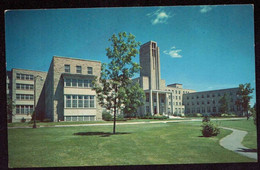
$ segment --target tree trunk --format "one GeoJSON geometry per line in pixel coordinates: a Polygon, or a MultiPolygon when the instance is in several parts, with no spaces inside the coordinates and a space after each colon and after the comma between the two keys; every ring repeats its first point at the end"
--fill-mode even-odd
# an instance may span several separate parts
{"type": "MultiPolygon", "coordinates": [[[[113,130],[113,134],[117,133],[116,132],[115,130],[116,126],[116,107],[117,101],[116,103],[116,98],[115,96],[114,103],[114,117],[113,130]]],[[[115,89],[115,95],[117,92],[117,85],[115,89]]]]}

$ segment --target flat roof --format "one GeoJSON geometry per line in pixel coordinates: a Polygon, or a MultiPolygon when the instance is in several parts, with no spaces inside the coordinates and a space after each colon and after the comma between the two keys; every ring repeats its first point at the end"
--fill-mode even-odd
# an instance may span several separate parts
{"type": "Polygon", "coordinates": [[[101,63],[101,61],[93,60],[85,59],[77,58],[62,56],[58,56],[54,55],[53,58],[64,58],[77,60],[88,61],[92,62],[96,62],[101,63]]]}
{"type": "Polygon", "coordinates": [[[47,73],[47,71],[40,71],[36,70],[22,69],[16,68],[12,68],[12,70],[17,70],[30,71],[38,72],[47,73]]]}
{"type": "Polygon", "coordinates": [[[204,91],[192,92],[187,94],[198,93],[212,92],[221,91],[230,90],[234,89],[232,90],[237,89],[239,88],[237,87],[233,88],[221,89],[214,90],[204,91]]]}

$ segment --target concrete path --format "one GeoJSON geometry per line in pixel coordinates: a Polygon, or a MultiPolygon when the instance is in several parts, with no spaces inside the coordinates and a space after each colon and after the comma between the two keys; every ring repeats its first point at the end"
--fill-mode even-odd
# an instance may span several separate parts
{"type": "Polygon", "coordinates": [[[239,154],[247,157],[252,158],[257,160],[257,150],[253,150],[246,147],[241,144],[241,141],[242,143],[244,137],[246,136],[247,132],[245,131],[235,129],[231,128],[223,127],[219,127],[221,128],[233,131],[231,134],[221,139],[219,143],[220,143],[220,145],[227,149],[235,152],[239,154]]]}

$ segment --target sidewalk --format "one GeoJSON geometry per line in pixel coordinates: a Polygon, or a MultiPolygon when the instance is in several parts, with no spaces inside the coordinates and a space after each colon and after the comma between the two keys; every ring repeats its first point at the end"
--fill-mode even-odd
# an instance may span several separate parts
{"type": "Polygon", "coordinates": [[[233,131],[231,134],[221,139],[219,143],[220,143],[220,145],[227,149],[237,153],[244,156],[258,160],[257,159],[257,150],[253,150],[246,147],[241,144],[241,141],[242,143],[244,137],[246,136],[247,132],[245,131],[235,129],[231,128],[223,127],[219,127],[221,128],[233,131]]]}

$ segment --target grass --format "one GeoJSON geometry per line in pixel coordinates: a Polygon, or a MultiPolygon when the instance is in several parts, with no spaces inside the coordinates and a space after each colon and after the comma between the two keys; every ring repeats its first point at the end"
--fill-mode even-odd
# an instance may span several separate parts
{"type": "MultiPolygon", "coordinates": [[[[101,120],[103,121],[81,121],[69,122],[63,121],[65,122],[42,122],[36,123],[38,127],[39,126],[47,126],[62,125],[66,125],[83,124],[91,124],[108,123],[113,123],[113,121],[105,121],[101,120]]],[[[179,119],[166,119],[162,120],[156,119],[129,119],[126,121],[116,121],[120,123],[133,122],[143,122],[158,121],[162,121],[177,120],[181,120],[179,119]]],[[[23,122],[25,123],[18,122],[14,122],[16,123],[8,123],[8,127],[32,127],[33,125],[33,123],[23,122]]],[[[181,119],[184,120],[188,120],[186,119],[181,119]]]]}
{"type": "Polygon", "coordinates": [[[178,164],[201,163],[208,163],[247,162],[255,162],[255,160],[237,154],[225,149],[219,145],[219,140],[232,132],[222,129],[220,135],[209,138],[201,137],[201,131],[200,122],[180,122],[178,123],[169,123],[147,124],[117,126],[117,130],[118,134],[115,135],[111,134],[112,130],[112,126],[67,127],[61,127],[57,128],[49,127],[33,129],[8,129],[8,140],[9,162],[9,167],[40,167],[73,166],[94,166],[117,165],[178,164]]]}
{"type": "Polygon", "coordinates": [[[257,139],[256,126],[253,121],[253,119],[249,119],[249,120],[244,119],[242,120],[220,120],[216,121],[219,122],[220,126],[228,127],[233,128],[240,130],[243,130],[248,132],[249,133],[245,136],[243,142],[242,140],[242,144],[246,147],[250,148],[251,149],[257,149],[257,139]]]}

